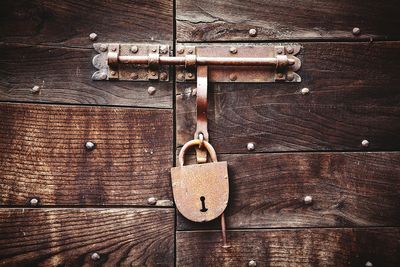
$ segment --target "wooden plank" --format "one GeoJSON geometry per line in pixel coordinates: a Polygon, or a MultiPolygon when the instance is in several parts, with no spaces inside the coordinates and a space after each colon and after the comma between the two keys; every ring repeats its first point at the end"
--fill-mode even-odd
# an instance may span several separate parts
{"type": "Polygon", "coordinates": [[[55,45],[85,47],[92,47],[92,42],[89,38],[89,34],[93,32],[97,34],[97,41],[104,42],[146,42],[173,41],[173,0],[158,0],[152,1],[140,0],[136,1],[124,0],[93,1],[87,0],[68,0],[60,2],[49,0],[39,0],[29,1],[17,0],[15,1],[0,1],[0,42],[55,45]]]}
{"type": "MultiPolygon", "coordinates": [[[[293,153],[238,155],[219,155],[219,160],[229,162],[230,196],[228,207],[225,213],[228,229],[246,228],[317,227],[335,227],[396,226],[400,225],[400,211],[398,207],[400,200],[400,152],[370,152],[336,153],[293,153]],[[304,202],[304,196],[312,196],[312,203],[308,204],[304,202]]],[[[181,230],[196,229],[220,229],[219,219],[205,224],[197,224],[189,221],[180,215],[178,219],[177,228],[181,230]]]]}
{"type": "Polygon", "coordinates": [[[172,266],[174,262],[174,211],[170,209],[91,209],[4,209],[0,210],[0,259],[0,266],[134,266],[172,266]],[[100,257],[96,260],[92,259],[92,253],[97,253],[100,257]]]}
{"type": "MultiPolygon", "coordinates": [[[[302,68],[299,73],[304,81],[300,83],[231,84],[231,83],[210,85],[209,96],[209,128],[211,141],[218,153],[247,153],[246,144],[253,141],[256,145],[255,152],[324,150],[360,150],[362,139],[370,140],[370,150],[400,150],[400,141],[397,137],[400,133],[399,117],[400,113],[399,67],[400,55],[400,42],[378,42],[373,44],[365,43],[304,43],[300,57],[302,61],[302,68]],[[300,92],[303,87],[310,88],[310,94],[303,96],[300,92]]],[[[177,143],[179,147],[192,138],[195,131],[195,103],[194,84],[179,84],[177,91],[177,143]]]]}
{"type": "Polygon", "coordinates": [[[100,81],[92,81],[91,76],[95,70],[91,62],[94,51],[86,49],[53,48],[21,45],[0,45],[0,101],[22,101],[56,103],[89,104],[130,106],[172,108],[172,83],[162,82],[148,83],[100,81]],[[151,85],[158,90],[153,95],[149,95],[147,89],[151,85]],[[40,86],[40,93],[31,93],[32,86],[40,86]]]}
{"type": "Polygon", "coordinates": [[[248,266],[249,260],[255,260],[257,266],[330,266],[334,267],[341,266],[400,266],[400,228],[368,228],[366,229],[309,229],[242,231],[228,231],[228,241],[232,247],[222,249],[221,235],[220,231],[206,232],[177,232],[177,266],[248,266]]]}
{"type": "Polygon", "coordinates": [[[396,0],[376,1],[371,0],[363,1],[359,0],[355,1],[344,0],[334,1],[323,0],[317,1],[309,0],[298,2],[286,0],[279,1],[265,0],[246,1],[234,0],[207,0],[203,1],[187,0],[177,0],[176,20],[177,24],[177,38],[179,42],[192,41],[233,41],[242,40],[246,41],[253,40],[301,40],[340,39],[363,40],[371,38],[378,39],[392,39],[400,37],[400,32],[398,27],[400,20],[393,7],[397,5],[396,0]],[[355,26],[361,29],[360,35],[355,36],[352,31],[355,26]],[[249,36],[249,29],[257,29],[257,36],[249,36]]]}
{"type": "Polygon", "coordinates": [[[172,110],[87,107],[20,104],[4,104],[0,104],[0,152],[0,205],[25,205],[31,197],[38,197],[41,205],[149,205],[147,201],[148,197],[155,197],[159,200],[166,200],[171,205],[170,177],[169,172],[172,165],[172,110]],[[90,152],[85,149],[85,144],[88,140],[96,143],[96,148],[90,152]]]}

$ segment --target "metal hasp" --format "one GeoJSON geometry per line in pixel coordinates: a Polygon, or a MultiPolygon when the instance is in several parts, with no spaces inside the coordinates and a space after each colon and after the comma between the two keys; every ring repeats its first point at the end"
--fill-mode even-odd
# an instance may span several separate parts
{"type": "Polygon", "coordinates": [[[125,44],[97,43],[93,46],[98,53],[93,59],[93,64],[98,70],[92,76],[92,80],[108,80],[115,79],[119,80],[140,81],[156,80],[169,81],[169,70],[168,65],[177,65],[176,80],[179,82],[196,80],[197,75],[196,70],[198,66],[208,66],[208,76],[210,82],[274,82],[278,81],[285,82],[300,82],[302,78],[295,72],[300,69],[301,63],[296,56],[302,48],[298,45],[283,46],[263,45],[239,45],[235,46],[223,45],[201,45],[181,46],[177,47],[177,56],[170,56],[170,49],[168,45],[132,44],[125,44]]]}

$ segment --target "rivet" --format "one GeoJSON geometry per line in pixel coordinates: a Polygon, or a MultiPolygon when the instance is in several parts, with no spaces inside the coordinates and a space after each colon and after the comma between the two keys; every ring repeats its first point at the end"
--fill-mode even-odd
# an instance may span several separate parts
{"type": "Polygon", "coordinates": [[[193,54],[193,49],[189,49],[188,52],[189,54],[193,54]]]}
{"type": "Polygon", "coordinates": [[[112,71],[109,73],[113,76],[115,76],[117,74],[116,71],[112,71]]]}
{"type": "Polygon", "coordinates": [[[365,264],[366,267],[373,267],[373,264],[369,261],[368,260],[365,264]]]}
{"type": "Polygon", "coordinates": [[[183,73],[179,73],[177,76],[177,79],[181,81],[182,81],[186,78],[185,77],[183,73]]]}
{"type": "Polygon", "coordinates": [[[137,53],[139,49],[137,49],[139,48],[135,45],[131,47],[130,50],[132,53],[137,53]]]}
{"type": "Polygon", "coordinates": [[[153,71],[151,71],[150,74],[152,76],[157,76],[157,72],[153,71]]]}
{"type": "Polygon", "coordinates": [[[301,94],[304,95],[310,94],[308,93],[310,92],[309,88],[302,88],[301,90],[301,94]]]}
{"type": "Polygon", "coordinates": [[[31,198],[29,202],[31,206],[37,206],[39,202],[40,201],[36,198],[31,198]]]}
{"type": "Polygon", "coordinates": [[[290,54],[292,54],[294,51],[293,47],[289,46],[287,48],[286,46],[286,51],[290,54]]]}
{"type": "Polygon", "coordinates": [[[308,205],[311,204],[313,200],[311,196],[305,196],[303,200],[304,200],[304,203],[308,205]]]}
{"type": "Polygon", "coordinates": [[[282,48],[278,48],[277,51],[278,54],[282,54],[283,52],[282,48]]]}
{"type": "Polygon", "coordinates": [[[130,78],[134,80],[138,79],[138,74],[134,72],[132,73],[131,73],[130,77],[132,77],[130,78]]]}
{"type": "Polygon", "coordinates": [[[156,49],[155,47],[151,49],[153,53],[154,52],[157,52],[157,47],[156,49]]]}
{"type": "Polygon", "coordinates": [[[166,80],[168,76],[166,72],[162,72],[160,75],[160,79],[162,80],[166,80]]]}
{"type": "Polygon", "coordinates": [[[250,260],[248,264],[249,267],[256,267],[257,265],[256,261],[254,260],[250,260]]]}
{"type": "Polygon", "coordinates": [[[369,141],[367,140],[362,140],[361,144],[362,144],[363,147],[368,147],[369,145],[369,141]]]}
{"type": "Polygon", "coordinates": [[[100,259],[100,255],[98,253],[94,252],[93,254],[92,252],[91,259],[95,261],[96,261],[100,259]]]}
{"type": "Polygon", "coordinates": [[[249,30],[249,34],[251,37],[255,37],[257,34],[257,30],[253,28],[249,30]]]}
{"type": "Polygon", "coordinates": [[[283,73],[279,73],[277,74],[278,78],[283,78],[284,77],[283,73]]]}
{"type": "Polygon", "coordinates": [[[149,203],[147,204],[154,205],[157,203],[157,198],[153,197],[150,197],[150,199],[149,197],[147,201],[149,203]]]}
{"type": "Polygon", "coordinates": [[[96,144],[94,142],[88,141],[85,143],[85,146],[86,150],[91,151],[95,148],[96,144]]]}
{"type": "Polygon", "coordinates": [[[114,52],[118,49],[116,47],[112,47],[111,51],[112,50],[114,52]]]}
{"type": "Polygon", "coordinates": [[[255,144],[253,142],[249,142],[247,145],[247,150],[249,151],[253,151],[255,148],[255,144]]]}
{"type": "Polygon", "coordinates": [[[237,48],[235,47],[230,47],[230,53],[235,54],[237,53],[237,48]]]}
{"type": "Polygon", "coordinates": [[[36,94],[40,92],[40,87],[35,85],[36,86],[34,86],[31,88],[31,92],[34,94],[36,94]]]}
{"type": "Polygon", "coordinates": [[[177,51],[179,54],[183,54],[184,52],[184,47],[179,47],[177,51]]]}
{"type": "Polygon", "coordinates": [[[107,78],[107,74],[103,72],[103,73],[100,74],[99,77],[100,80],[106,80],[107,78]]]}
{"type": "Polygon", "coordinates": [[[359,35],[361,32],[360,28],[356,27],[355,28],[354,27],[352,31],[353,35],[359,35]]]}
{"type": "Polygon", "coordinates": [[[90,33],[89,38],[91,41],[95,41],[97,38],[97,34],[95,33],[90,33]]]}
{"type": "Polygon", "coordinates": [[[167,46],[166,45],[162,45],[160,48],[160,52],[163,54],[167,53],[167,46]]]}
{"type": "Polygon", "coordinates": [[[191,72],[187,73],[187,75],[189,78],[193,78],[194,74],[193,76],[193,73],[189,73],[191,72]]]}
{"type": "Polygon", "coordinates": [[[156,91],[156,88],[152,86],[148,87],[148,91],[147,89],[149,95],[153,95],[156,91]]]}
{"type": "Polygon", "coordinates": [[[232,73],[231,75],[230,73],[229,79],[232,81],[236,81],[237,79],[237,75],[232,73]]]}
{"type": "Polygon", "coordinates": [[[294,74],[292,73],[288,73],[287,76],[287,80],[290,81],[294,80],[294,74]]]}
{"type": "Polygon", "coordinates": [[[101,52],[106,52],[108,48],[108,45],[104,44],[101,44],[99,49],[100,49],[101,52]]]}

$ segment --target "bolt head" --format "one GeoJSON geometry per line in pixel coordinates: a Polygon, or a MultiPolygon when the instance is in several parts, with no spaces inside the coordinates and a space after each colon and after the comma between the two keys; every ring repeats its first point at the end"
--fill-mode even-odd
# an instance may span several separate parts
{"type": "Polygon", "coordinates": [[[94,252],[93,254],[92,252],[91,259],[94,261],[96,261],[100,259],[100,255],[98,253],[94,252]]]}
{"type": "Polygon", "coordinates": [[[362,143],[362,146],[366,148],[367,147],[369,146],[369,141],[367,140],[362,140],[361,145],[362,143]]]}
{"type": "Polygon", "coordinates": [[[230,53],[232,54],[236,54],[237,52],[237,48],[235,47],[230,47],[230,53]]]}
{"type": "Polygon", "coordinates": [[[94,142],[88,141],[85,143],[85,147],[87,151],[91,151],[95,148],[96,144],[94,142]]]}
{"type": "Polygon", "coordinates": [[[147,89],[149,95],[151,95],[155,94],[156,90],[156,88],[152,86],[148,87],[148,91],[147,89]]]}
{"type": "Polygon", "coordinates": [[[312,197],[310,196],[305,196],[303,200],[304,200],[304,203],[308,205],[312,203],[313,201],[312,197]]]}
{"type": "Polygon", "coordinates": [[[160,79],[164,81],[167,80],[168,76],[166,72],[162,72],[160,75],[160,79]]]}
{"type": "Polygon", "coordinates": [[[91,33],[89,34],[89,38],[91,41],[95,41],[97,38],[98,37],[96,33],[91,33]]]}
{"type": "Polygon", "coordinates": [[[289,46],[287,48],[286,46],[286,51],[290,54],[292,54],[294,51],[293,47],[289,46]]]}
{"type": "Polygon", "coordinates": [[[255,150],[255,144],[253,142],[249,142],[247,145],[247,149],[248,151],[252,151],[255,150]]]}
{"type": "Polygon", "coordinates": [[[153,52],[157,52],[157,47],[156,49],[155,47],[150,50],[153,52]]]}
{"type": "Polygon", "coordinates": [[[356,27],[355,28],[354,27],[352,31],[353,35],[357,35],[355,36],[360,35],[361,31],[360,28],[356,27]]]}
{"type": "Polygon", "coordinates": [[[100,80],[106,80],[107,78],[107,74],[103,72],[103,73],[100,74],[99,77],[100,80]]]}
{"type": "Polygon", "coordinates": [[[257,36],[257,30],[253,28],[249,30],[249,34],[252,38],[253,37],[257,36]]]}
{"type": "Polygon", "coordinates": [[[183,54],[185,50],[184,47],[179,47],[177,50],[178,54],[183,54]]]}
{"type": "Polygon", "coordinates": [[[31,92],[34,94],[38,94],[40,91],[40,87],[35,85],[35,87],[34,85],[31,89],[31,92]]]}
{"type": "Polygon", "coordinates": [[[187,76],[190,78],[193,78],[194,74],[193,76],[193,73],[189,72],[188,74],[187,72],[187,76]]]}
{"type": "Polygon", "coordinates": [[[132,53],[137,53],[139,49],[137,49],[139,48],[135,45],[131,47],[130,50],[132,53]]]}
{"type": "Polygon", "coordinates": [[[282,48],[278,48],[277,50],[277,54],[282,54],[283,52],[282,48]]]}
{"type": "Polygon", "coordinates": [[[188,52],[189,54],[193,54],[193,49],[189,49],[188,52]]]}
{"type": "Polygon", "coordinates": [[[157,202],[157,198],[153,197],[150,197],[150,199],[149,197],[147,201],[149,205],[155,205],[157,202]]]}
{"type": "Polygon", "coordinates": [[[373,264],[369,261],[368,260],[365,264],[365,267],[373,267],[373,264]]]}
{"type": "Polygon", "coordinates": [[[237,79],[237,75],[232,73],[231,75],[230,73],[229,79],[232,81],[236,81],[237,79]]]}
{"type": "Polygon", "coordinates": [[[113,76],[115,76],[117,74],[116,71],[112,71],[109,73],[113,76]]]}
{"type": "Polygon", "coordinates": [[[167,53],[167,46],[165,45],[161,45],[160,48],[160,52],[163,54],[167,53]]]}
{"type": "Polygon", "coordinates": [[[248,264],[249,267],[256,267],[257,265],[256,261],[254,260],[250,260],[248,264]]]}
{"type": "Polygon", "coordinates": [[[108,48],[108,45],[106,44],[101,44],[99,49],[100,49],[101,52],[106,52],[108,48]]]}
{"type": "Polygon", "coordinates": [[[309,88],[302,88],[301,90],[301,94],[304,95],[310,94],[308,93],[310,92],[309,88]]]}
{"type": "Polygon", "coordinates": [[[177,76],[177,78],[179,81],[183,81],[185,78],[184,74],[183,73],[179,73],[177,76]]]}
{"type": "Polygon", "coordinates": [[[40,201],[36,198],[31,198],[29,202],[31,206],[37,206],[39,202],[40,201]]]}

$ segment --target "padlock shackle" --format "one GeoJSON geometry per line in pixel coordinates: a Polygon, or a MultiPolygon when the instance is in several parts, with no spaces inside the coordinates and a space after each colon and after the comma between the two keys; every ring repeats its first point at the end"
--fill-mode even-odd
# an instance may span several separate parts
{"type": "Polygon", "coordinates": [[[202,141],[204,146],[205,147],[210,155],[212,162],[217,162],[217,156],[215,150],[212,145],[208,142],[204,140],[196,139],[194,139],[185,143],[181,150],[179,154],[179,162],[180,166],[184,166],[184,157],[187,150],[191,147],[196,145],[200,145],[202,141]]]}

